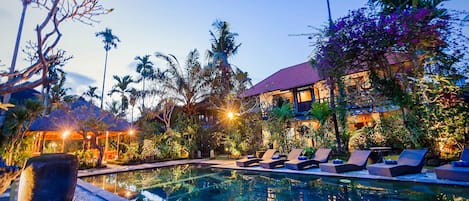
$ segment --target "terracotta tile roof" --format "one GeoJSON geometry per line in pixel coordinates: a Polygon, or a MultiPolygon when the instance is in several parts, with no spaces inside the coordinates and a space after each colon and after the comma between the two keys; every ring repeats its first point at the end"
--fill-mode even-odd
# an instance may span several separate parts
{"type": "Polygon", "coordinates": [[[290,67],[284,68],[280,70],[263,80],[258,83],[249,89],[245,92],[245,96],[247,97],[256,95],[277,90],[285,90],[304,86],[311,85],[315,83],[321,79],[317,70],[313,68],[309,62],[305,62],[290,67]]]}

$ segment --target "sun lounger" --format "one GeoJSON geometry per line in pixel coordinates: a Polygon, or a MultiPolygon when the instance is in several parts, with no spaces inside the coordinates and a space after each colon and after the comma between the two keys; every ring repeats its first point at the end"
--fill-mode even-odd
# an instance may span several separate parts
{"type": "Polygon", "coordinates": [[[270,149],[266,151],[262,157],[263,158],[247,158],[241,159],[236,161],[236,165],[239,167],[246,167],[250,166],[254,164],[256,164],[263,160],[267,160],[272,158],[272,157],[276,152],[276,150],[274,149],[270,149]]]}
{"type": "Polygon", "coordinates": [[[348,162],[344,164],[337,164],[331,163],[319,164],[321,171],[326,172],[337,173],[341,173],[351,171],[355,171],[365,169],[368,159],[372,151],[368,150],[358,150],[353,152],[349,158],[348,162]]]}
{"type": "Polygon", "coordinates": [[[269,159],[261,161],[259,163],[262,168],[272,169],[273,168],[282,167],[286,161],[294,160],[296,159],[300,156],[303,151],[303,149],[292,149],[289,154],[288,153],[287,159],[269,159]]]}
{"type": "Polygon", "coordinates": [[[469,181],[469,166],[467,166],[467,163],[469,163],[469,148],[465,148],[462,153],[460,160],[462,161],[453,162],[455,164],[448,164],[438,167],[434,169],[436,176],[439,179],[446,179],[460,181],[469,181]],[[465,165],[458,165],[458,162],[459,162],[465,165]]]}
{"type": "Polygon", "coordinates": [[[396,162],[398,164],[391,164],[381,163],[370,165],[367,168],[370,174],[373,175],[386,176],[393,177],[401,175],[406,174],[420,173],[423,167],[424,163],[424,157],[427,152],[427,149],[417,150],[406,149],[400,154],[399,158],[396,162]]]}
{"type": "Polygon", "coordinates": [[[285,167],[289,169],[297,170],[301,170],[313,167],[319,167],[319,163],[325,163],[328,161],[331,151],[331,149],[321,148],[315,152],[313,159],[299,160],[297,157],[296,159],[285,162],[285,167]]]}

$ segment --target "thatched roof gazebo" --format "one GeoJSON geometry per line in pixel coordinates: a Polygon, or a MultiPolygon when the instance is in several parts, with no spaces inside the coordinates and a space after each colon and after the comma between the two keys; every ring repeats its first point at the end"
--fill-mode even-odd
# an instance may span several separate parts
{"type": "Polygon", "coordinates": [[[108,138],[111,137],[119,136],[119,134],[133,130],[132,125],[125,120],[114,117],[111,113],[102,110],[98,107],[82,98],[81,98],[71,103],[65,104],[54,110],[48,115],[37,119],[32,123],[27,134],[36,134],[35,143],[36,151],[41,152],[45,145],[45,141],[74,140],[96,140],[106,138],[105,149],[107,151],[108,138]]]}

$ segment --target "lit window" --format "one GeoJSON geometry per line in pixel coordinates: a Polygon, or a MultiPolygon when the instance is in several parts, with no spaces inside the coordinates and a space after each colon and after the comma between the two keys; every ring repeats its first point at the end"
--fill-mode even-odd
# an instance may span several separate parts
{"type": "Polygon", "coordinates": [[[299,103],[303,102],[307,102],[312,101],[312,97],[311,92],[310,90],[302,90],[304,91],[299,91],[297,94],[297,98],[299,103]]]}

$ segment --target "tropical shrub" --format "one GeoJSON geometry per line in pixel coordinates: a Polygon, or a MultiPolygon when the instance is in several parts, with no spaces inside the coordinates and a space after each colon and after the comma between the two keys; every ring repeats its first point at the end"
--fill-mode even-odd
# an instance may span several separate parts
{"type": "Polygon", "coordinates": [[[77,156],[78,160],[78,168],[81,169],[87,169],[96,167],[96,160],[97,160],[94,156],[94,155],[92,151],[88,149],[89,150],[79,150],[75,152],[72,153],[76,156],[77,156]]]}
{"type": "Polygon", "coordinates": [[[291,142],[293,139],[293,131],[290,127],[290,121],[294,116],[294,112],[291,105],[288,101],[284,100],[280,97],[277,101],[277,105],[272,107],[268,112],[267,127],[271,133],[271,137],[269,139],[271,143],[278,146],[278,151],[282,153],[288,153],[292,147],[291,142]]]}

